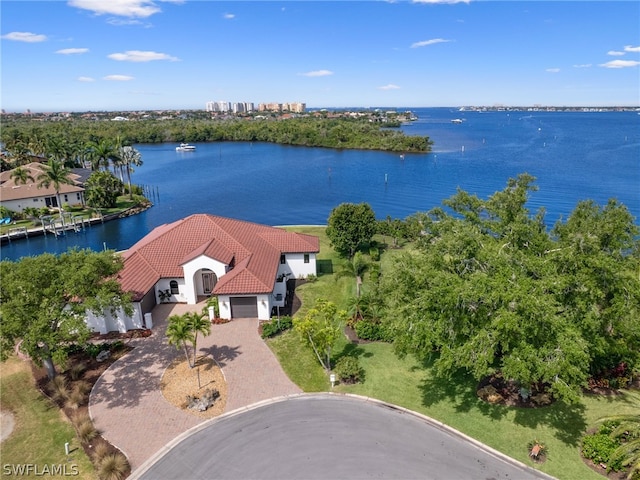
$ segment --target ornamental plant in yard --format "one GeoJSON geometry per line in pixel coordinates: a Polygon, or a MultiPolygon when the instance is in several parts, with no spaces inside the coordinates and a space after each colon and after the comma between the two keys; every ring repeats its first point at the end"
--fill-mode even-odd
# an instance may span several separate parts
{"type": "Polygon", "coordinates": [[[347,317],[346,311],[338,310],[335,304],[329,301],[322,299],[318,299],[314,307],[310,309],[304,317],[294,319],[294,330],[301,334],[306,343],[312,348],[319,362],[327,372],[331,370],[331,354],[332,348],[340,336],[347,317]]]}

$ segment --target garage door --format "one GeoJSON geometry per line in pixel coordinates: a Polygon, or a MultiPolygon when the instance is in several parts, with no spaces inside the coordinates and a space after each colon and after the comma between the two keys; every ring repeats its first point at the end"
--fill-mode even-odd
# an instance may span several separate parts
{"type": "Polygon", "coordinates": [[[232,318],[254,318],[258,316],[257,297],[230,297],[231,309],[231,314],[232,318]]]}

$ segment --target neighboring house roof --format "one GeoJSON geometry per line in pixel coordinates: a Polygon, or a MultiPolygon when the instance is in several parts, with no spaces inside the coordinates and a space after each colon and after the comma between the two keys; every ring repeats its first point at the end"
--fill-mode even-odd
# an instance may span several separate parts
{"type": "MultiPolygon", "coordinates": [[[[45,165],[37,162],[33,162],[20,167],[27,171],[34,180],[28,180],[26,184],[17,184],[11,175],[14,170],[5,171],[0,173],[0,199],[3,201],[28,199],[31,198],[56,196],[56,192],[52,183],[48,188],[42,187],[38,188],[38,176],[46,171],[45,165]]],[[[72,172],[69,177],[75,184],[60,184],[60,188],[59,193],[62,195],[72,193],[83,192],[85,189],[80,185],[84,176],[81,172],[72,172]]]]}
{"type": "Polygon", "coordinates": [[[233,265],[233,269],[220,278],[212,294],[242,295],[272,292],[281,254],[286,253],[319,253],[319,239],[313,236],[286,231],[282,229],[208,214],[195,214],[173,223],[159,226],[124,253],[124,267],[119,276],[123,290],[132,292],[135,300],[139,300],[162,278],[182,278],[184,264],[202,255],[212,258],[226,265],[233,265]]]}

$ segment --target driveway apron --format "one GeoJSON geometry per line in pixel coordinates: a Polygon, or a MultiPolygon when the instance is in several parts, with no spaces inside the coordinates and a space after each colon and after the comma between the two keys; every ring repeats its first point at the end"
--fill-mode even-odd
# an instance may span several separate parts
{"type": "MultiPolygon", "coordinates": [[[[129,343],[135,346],[134,350],[117,361],[104,373],[95,385],[90,396],[89,411],[96,427],[106,439],[124,452],[134,470],[172,439],[206,420],[185,412],[166,401],[160,390],[160,383],[163,373],[173,360],[183,353],[167,342],[165,335],[167,319],[170,315],[202,310],[204,303],[195,305],[175,304],[160,304],[153,311],[153,335],[147,338],[133,340],[129,343]]],[[[231,411],[260,401],[279,396],[300,393],[300,389],[287,377],[274,355],[258,334],[258,319],[236,319],[226,324],[212,325],[211,335],[198,340],[199,354],[212,356],[222,369],[227,385],[227,402],[224,411],[231,411]]]]}

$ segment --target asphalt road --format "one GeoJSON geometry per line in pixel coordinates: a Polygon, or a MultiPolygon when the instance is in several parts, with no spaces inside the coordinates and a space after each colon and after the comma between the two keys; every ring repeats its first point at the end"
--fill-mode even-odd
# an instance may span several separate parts
{"type": "Polygon", "coordinates": [[[500,479],[520,480],[549,479],[546,475],[508,460],[420,416],[378,402],[338,395],[319,394],[297,396],[219,418],[197,427],[161,454],[150,467],[146,464],[130,477],[148,480],[178,479],[183,480],[212,479],[276,479],[280,480],[345,479],[495,480],[500,479]]]}

